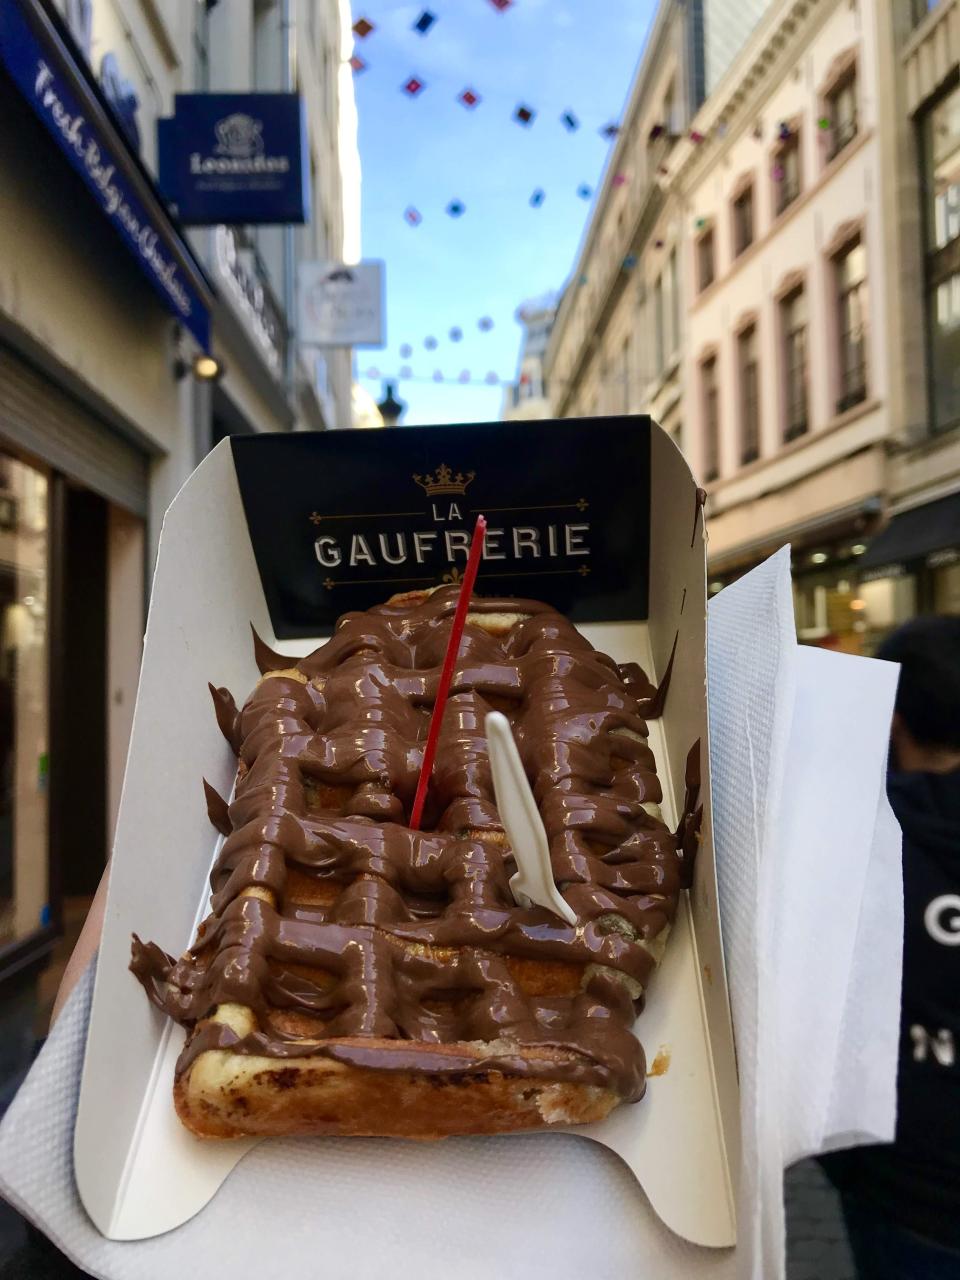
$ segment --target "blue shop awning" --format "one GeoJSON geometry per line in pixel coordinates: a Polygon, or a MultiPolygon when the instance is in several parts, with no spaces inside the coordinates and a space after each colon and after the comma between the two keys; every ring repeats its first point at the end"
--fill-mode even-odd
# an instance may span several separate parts
{"type": "Polygon", "coordinates": [[[151,180],[127,142],[58,15],[41,0],[1,0],[0,5],[0,59],[24,97],[87,187],[165,306],[205,350],[209,348],[212,295],[204,274],[169,214],[151,180]]]}
{"type": "Polygon", "coordinates": [[[873,539],[857,566],[864,570],[921,560],[935,552],[951,548],[960,548],[960,491],[946,497],[910,509],[895,515],[879,535],[873,539]]]}

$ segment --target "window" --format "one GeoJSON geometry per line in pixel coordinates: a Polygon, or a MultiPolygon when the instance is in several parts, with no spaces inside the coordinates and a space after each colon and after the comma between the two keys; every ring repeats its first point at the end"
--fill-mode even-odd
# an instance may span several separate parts
{"type": "Polygon", "coordinates": [[[784,212],[800,195],[802,186],[800,135],[796,129],[792,129],[782,143],[776,155],[773,170],[773,176],[775,187],[775,207],[778,215],[784,212]]]}
{"type": "Polygon", "coordinates": [[[960,91],[959,87],[943,99],[923,118],[923,195],[926,228],[927,326],[928,339],[930,422],[933,431],[946,429],[960,422],[960,249],[960,91]]]}
{"type": "Polygon", "coordinates": [[[839,393],[836,412],[841,413],[866,398],[866,330],[868,302],[865,246],[857,240],[840,253],[835,260],[838,318],[839,358],[839,393]]]}
{"type": "Polygon", "coordinates": [[[701,364],[701,385],[704,427],[703,466],[703,480],[707,482],[715,480],[719,474],[719,397],[717,381],[717,359],[713,355],[701,364]]]}
{"type": "Polygon", "coordinates": [[[806,432],[808,425],[807,369],[806,338],[807,313],[805,293],[801,287],[788,294],[780,304],[783,359],[785,415],[784,434],[785,441],[793,440],[806,432]]]}
{"type": "Polygon", "coordinates": [[[733,202],[733,225],[734,255],[739,256],[754,240],[754,224],[753,187],[751,183],[743,189],[733,202]]]}
{"type": "Polygon", "coordinates": [[[664,370],[666,361],[665,340],[665,323],[663,285],[662,276],[658,276],[654,286],[654,330],[655,372],[656,377],[660,377],[664,370]]]}
{"type": "Polygon", "coordinates": [[[756,325],[751,325],[740,333],[737,339],[741,428],[741,463],[745,465],[759,458],[760,431],[759,416],[759,379],[756,325]]]}
{"type": "Polygon", "coordinates": [[[702,234],[697,244],[698,291],[703,292],[713,281],[715,277],[714,237],[712,227],[702,234]]]}
{"type": "Polygon", "coordinates": [[[626,414],[630,412],[630,349],[629,338],[625,338],[623,343],[621,352],[619,380],[620,384],[620,412],[626,414]]]}
{"type": "Polygon", "coordinates": [[[827,111],[831,126],[829,159],[833,159],[855,138],[858,131],[857,93],[855,72],[851,69],[833,89],[827,99],[827,111]]]}
{"type": "Polygon", "coordinates": [[[667,273],[669,301],[669,331],[670,342],[668,348],[668,353],[671,357],[676,354],[680,345],[680,303],[677,253],[675,247],[669,254],[667,273]]]}

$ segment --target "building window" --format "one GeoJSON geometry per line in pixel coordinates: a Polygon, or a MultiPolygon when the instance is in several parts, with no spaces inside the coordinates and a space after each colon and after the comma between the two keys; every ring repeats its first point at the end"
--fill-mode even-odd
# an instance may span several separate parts
{"type": "Polygon", "coordinates": [[[760,431],[759,412],[759,376],[756,325],[751,325],[739,334],[737,342],[741,428],[741,464],[745,465],[759,458],[760,431]]]}
{"type": "Polygon", "coordinates": [[[828,159],[832,159],[842,151],[856,137],[858,130],[857,87],[855,71],[851,69],[837,84],[831,91],[827,99],[827,112],[830,123],[830,145],[828,159]]]}
{"type": "Polygon", "coordinates": [[[698,291],[702,292],[711,285],[715,277],[714,229],[710,228],[701,235],[696,245],[698,277],[698,291]]]}
{"type": "Polygon", "coordinates": [[[773,169],[773,176],[775,188],[775,208],[778,215],[782,213],[799,197],[802,188],[801,139],[798,129],[791,129],[782,142],[776,154],[773,169]]]}
{"type": "Polygon", "coordinates": [[[680,345],[680,304],[677,251],[674,247],[669,254],[667,274],[669,301],[669,333],[670,341],[667,353],[671,356],[676,354],[680,345]]]}
{"type": "Polygon", "coordinates": [[[665,342],[665,317],[662,275],[658,277],[654,285],[654,329],[655,375],[659,378],[663,373],[666,361],[665,342]]]}
{"type": "Polygon", "coordinates": [[[805,293],[802,287],[795,289],[780,302],[783,357],[785,417],[784,430],[784,440],[790,441],[805,433],[808,427],[807,360],[807,313],[805,293]]]}
{"type": "Polygon", "coordinates": [[[866,396],[866,330],[868,301],[865,246],[859,240],[852,243],[835,258],[839,352],[839,392],[836,412],[841,413],[864,400],[866,396]]]}
{"type": "Polygon", "coordinates": [[[948,429],[960,422],[960,88],[956,88],[935,106],[923,119],[923,193],[926,233],[926,306],[928,342],[930,422],[933,431],[948,429]]]}
{"type": "Polygon", "coordinates": [[[713,356],[701,363],[701,386],[704,428],[703,447],[703,480],[707,482],[715,480],[719,474],[719,394],[717,382],[717,358],[713,356]]]}
{"type": "Polygon", "coordinates": [[[630,345],[629,338],[625,338],[621,349],[620,390],[620,412],[627,415],[631,409],[630,398],[630,345]]]}
{"type": "Polygon", "coordinates": [[[735,256],[738,256],[754,242],[754,214],[753,187],[751,183],[742,190],[733,203],[733,235],[735,256]]]}

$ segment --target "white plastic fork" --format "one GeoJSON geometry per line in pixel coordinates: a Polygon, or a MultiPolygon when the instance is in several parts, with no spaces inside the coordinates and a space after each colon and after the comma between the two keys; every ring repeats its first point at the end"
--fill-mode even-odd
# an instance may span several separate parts
{"type": "Polygon", "coordinates": [[[553,876],[546,833],[508,721],[502,713],[493,711],[485,716],[485,728],[497,807],[517,865],[517,872],[510,878],[509,885],[515,901],[521,906],[539,905],[551,911],[572,926],[576,925],[577,917],[558,891],[553,876]]]}

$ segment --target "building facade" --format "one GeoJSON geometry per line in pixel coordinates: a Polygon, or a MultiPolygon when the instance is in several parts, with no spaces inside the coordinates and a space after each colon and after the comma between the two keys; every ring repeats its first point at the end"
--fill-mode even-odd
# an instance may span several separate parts
{"type": "Polygon", "coordinates": [[[877,6],[834,0],[783,0],[769,8],[679,148],[668,180],[682,208],[685,228],[687,341],[684,353],[689,460],[709,493],[711,575],[715,588],[789,540],[793,546],[798,630],[801,638],[859,648],[868,623],[857,587],[857,563],[882,512],[887,444],[893,429],[889,382],[892,355],[887,327],[887,213],[882,204],[877,6]]]}
{"type": "Polygon", "coordinates": [[[292,325],[297,260],[359,254],[359,171],[349,67],[350,14],[345,0],[204,0],[3,0],[0,26],[0,764],[0,1022],[7,990],[47,962],[75,902],[83,903],[100,878],[111,841],[137,685],[147,590],[164,509],[212,444],[237,432],[351,425],[350,352],[298,352],[292,325]],[[299,90],[305,99],[313,201],[313,219],[303,227],[183,229],[157,186],[157,120],[172,113],[174,93],[211,89],[299,90]],[[206,346],[224,370],[219,382],[197,381],[194,361],[206,346]]]}
{"type": "Polygon", "coordinates": [[[803,640],[868,653],[891,628],[920,611],[960,612],[960,48],[960,0],[699,0],[660,7],[578,259],[560,305],[546,360],[552,411],[560,416],[648,412],[673,435],[708,491],[710,589],[716,592],[787,541],[792,544],[797,625],[803,640]]]}
{"type": "Polygon", "coordinates": [[[883,528],[862,559],[860,592],[870,617],[884,601],[893,605],[881,619],[891,625],[919,612],[960,614],[960,85],[960,5],[954,0],[914,0],[883,7],[880,34],[887,69],[882,102],[888,121],[882,137],[885,161],[884,204],[890,211],[889,275],[899,303],[887,318],[891,348],[899,358],[892,360],[890,390],[894,430],[888,448],[883,528]]]}
{"type": "Polygon", "coordinates": [[[555,417],[651,412],[681,445],[685,434],[681,407],[680,356],[683,340],[681,219],[663,184],[667,164],[699,104],[704,72],[701,5],[660,3],[576,263],[561,298],[544,363],[551,409],[555,417]]]}

